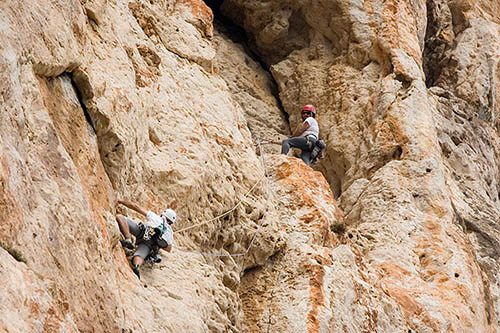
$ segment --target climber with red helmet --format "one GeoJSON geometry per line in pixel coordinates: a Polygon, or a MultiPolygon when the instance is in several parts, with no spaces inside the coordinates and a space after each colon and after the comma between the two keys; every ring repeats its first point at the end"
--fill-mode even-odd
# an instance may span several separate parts
{"type": "Polygon", "coordinates": [[[121,241],[122,246],[131,249],[136,249],[131,237],[133,234],[136,239],[137,248],[133,255],[131,264],[133,271],[140,280],[139,266],[148,258],[157,263],[162,261],[158,253],[160,248],[163,248],[170,253],[173,242],[173,231],[171,225],[177,220],[177,214],[171,209],[167,209],[158,215],[151,211],[147,211],[135,203],[118,200],[118,204],[122,204],[128,208],[133,210],[146,217],[146,223],[136,222],[129,218],[119,215],[116,216],[116,220],[119,226],[121,232],[125,239],[121,241]]]}
{"type": "Polygon", "coordinates": [[[291,138],[286,139],[282,141],[282,148],[281,153],[287,155],[291,147],[302,149],[301,158],[305,163],[306,165],[310,165],[311,152],[319,138],[319,125],[315,118],[316,114],[316,110],[314,106],[309,104],[304,106],[301,111],[301,114],[303,122],[299,125],[297,127],[293,133],[291,138]]]}

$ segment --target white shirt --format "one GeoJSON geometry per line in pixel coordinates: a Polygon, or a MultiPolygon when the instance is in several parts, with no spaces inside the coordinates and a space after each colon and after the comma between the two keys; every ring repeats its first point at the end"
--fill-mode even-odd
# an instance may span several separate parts
{"type": "Polygon", "coordinates": [[[151,227],[154,228],[159,227],[157,228],[163,229],[163,227],[166,227],[166,229],[162,235],[161,238],[170,245],[173,245],[174,242],[173,237],[173,231],[171,227],[168,223],[164,223],[163,219],[158,215],[151,211],[147,211],[147,215],[146,216],[147,220],[146,225],[151,227]]]}
{"type": "Polygon", "coordinates": [[[319,127],[318,123],[315,118],[311,117],[309,117],[303,122],[309,124],[309,127],[299,136],[301,137],[305,137],[309,135],[314,135],[318,140],[319,136],[319,127]]]}

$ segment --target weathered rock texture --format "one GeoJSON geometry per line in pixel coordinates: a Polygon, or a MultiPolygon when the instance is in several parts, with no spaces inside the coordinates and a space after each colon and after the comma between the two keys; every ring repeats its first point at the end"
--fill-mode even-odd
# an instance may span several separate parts
{"type": "Polygon", "coordinates": [[[207,2],[247,33],[245,44],[231,39],[227,29],[215,24],[213,11],[201,0],[123,1],[88,0],[84,1],[9,1],[0,3],[0,284],[0,332],[206,332],[210,331],[407,332],[499,332],[500,304],[500,230],[500,110],[497,104],[500,50],[500,7],[496,1],[447,0],[385,1],[256,1],[230,0],[207,2]],[[158,212],[168,205],[179,212],[175,248],[159,265],[143,267],[140,282],[130,270],[114,217],[117,212],[137,217],[115,203],[121,197],[158,212]],[[256,153],[251,134],[270,139],[287,134],[300,122],[300,107],[309,102],[317,106],[321,133],[328,145],[326,156],[314,170],[292,157],[256,153]],[[230,213],[209,223],[199,224],[232,209],[230,213]]]}
{"type": "MultiPolygon", "coordinates": [[[[292,128],[298,124],[300,105],[313,102],[318,106],[321,132],[329,144],[327,156],[320,166],[346,214],[347,229],[362,255],[358,258],[366,282],[382,291],[399,305],[390,317],[394,319],[390,326],[369,303],[363,301],[367,313],[371,313],[373,320],[365,330],[392,331],[411,329],[418,331],[496,331],[498,326],[498,224],[500,220],[499,181],[499,110],[496,103],[499,53],[498,3],[491,1],[474,2],[460,1],[381,1],[351,2],[343,1],[251,2],[228,0],[222,4],[222,11],[248,31],[250,41],[271,69],[280,90],[281,103],[289,114],[292,128]]],[[[359,331],[362,326],[346,326],[337,330],[359,331]]]]}
{"type": "MultiPolygon", "coordinates": [[[[227,82],[228,87],[232,93],[234,98],[245,112],[245,117],[248,122],[248,127],[254,137],[270,140],[277,140],[282,139],[290,134],[290,129],[282,111],[276,98],[277,92],[277,88],[269,72],[263,69],[260,64],[253,59],[248,53],[243,44],[234,42],[226,36],[232,32],[227,31],[219,23],[218,27],[221,32],[216,32],[214,39],[214,44],[217,49],[217,62],[220,76],[227,82]]],[[[265,152],[274,153],[280,153],[281,147],[274,145],[265,145],[265,152]]]]}
{"type": "MultiPolygon", "coordinates": [[[[116,198],[130,199],[156,211],[168,206],[178,210],[181,218],[178,228],[212,217],[234,206],[264,174],[255,153],[243,114],[221,78],[211,73],[215,52],[209,39],[212,33],[212,11],[201,2],[180,1],[176,2],[72,2],[63,4],[11,2],[2,4],[1,95],[2,104],[1,121],[1,240],[4,247],[19,250],[28,262],[2,266],[2,281],[14,283],[16,275],[25,274],[27,287],[23,300],[14,286],[1,290],[2,312],[0,330],[33,332],[67,327],[74,331],[181,331],[238,330],[241,325],[241,307],[235,290],[241,269],[263,261],[274,252],[274,234],[270,232],[259,234],[249,255],[237,260],[205,260],[201,256],[175,251],[155,270],[144,268],[142,284],[135,278],[118,243],[119,233],[114,220],[116,198]],[[18,313],[18,318],[10,318],[10,312],[18,313]]],[[[266,188],[262,181],[235,215],[178,236],[178,245],[204,252],[223,253],[244,251],[254,233],[239,227],[241,223],[254,227],[264,212],[266,188]]],[[[2,261],[7,260],[8,252],[2,251],[2,261]]]]}

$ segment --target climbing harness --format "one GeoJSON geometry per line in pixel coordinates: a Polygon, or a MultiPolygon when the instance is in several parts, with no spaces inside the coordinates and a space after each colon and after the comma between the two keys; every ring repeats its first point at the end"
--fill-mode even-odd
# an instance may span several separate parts
{"type": "Polygon", "coordinates": [[[318,140],[316,138],[314,135],[309,135],[305,136],[306,139],[306,143],[308,147],[309,152],[310,151],[312,151],[314,146],[318,140]]]}
{"type": "Polygon", "coordinates": [[[154,233],[154,232],[153,228],[149,226],[145,226],[144,231],[144,235],[143,233],[142,239],[147,241],[151,239],[151,237],[154,233]]]}
{"type": "MultiPolygon", "coordinates": [[[[273,143],[269,140],[267,140],[254,136],[253,137],[254,141],[254,145],[258,146],[261,158],[261,162],[264,169],[264,173],[251,188],[247,191],[243,197],[234,207],[222,214],[213,218],[188,227],[176,231],[176,233],[183,232],[209,223],[217,220],[229,214],[238,208],[243,202],[264,178],[268,175],[267,170],[266,163],[262,147],[262,144],[273,143]]],[[[199,252],[186,250],[180,247],[175,248],[179,250],[184,253],[191,254],[195,254],[204,256],[219,257],[236,257],[243,256],[247,255],[255,240],[258,233],[259,233],[261,226],[257,224],[257,228],[254,233],[248,246],[245,251],[241,253],[231,254],[223,254],[199,252]]],[[[271,193],[269,180],[267,182],[267,195],[264,212],[260,220],[262,221],[266,215],[268,210],[269,202],[271,193]]],[[[249,227],[242,226],[246,229],[249,227]]]]}

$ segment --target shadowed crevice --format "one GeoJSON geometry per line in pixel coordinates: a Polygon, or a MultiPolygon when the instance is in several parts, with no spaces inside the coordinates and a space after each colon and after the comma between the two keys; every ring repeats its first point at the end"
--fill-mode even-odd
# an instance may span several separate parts
{"type": "Polygon", "coordinates": [[[93,130],[96,134],[96,130],[91,117],[89,113],[86,105],[85,105],[83,96],[82,91],[75,80],[72,72],[67,72],[64,74],[66,74],[70,77],[71,83],[72,86],[75,92],[75,94],[78,100],[84,115],[87,122],[91,127],[93,130]]]}
{"type": "Polygon", "coordinates": [[[257,51],[252,46],[249,40],[249,36],[244,29],[222,13],[221,8],[223,0],[216,0],[212,1],[205,1],[206,5],[210,7],[214,15],[214,29],[218,31],[221,34],[229,38],[232,42],[243,46],[246,54],[254,61],[260,64],[261,68],[268,72],[271,82],[271,92],[277,101],[278,107],[282,113],[289,127],[290,126],[289,115],[284,109],[280,98],[278,86],[270,70],[270,66],[264,61],[257,51]]]}

